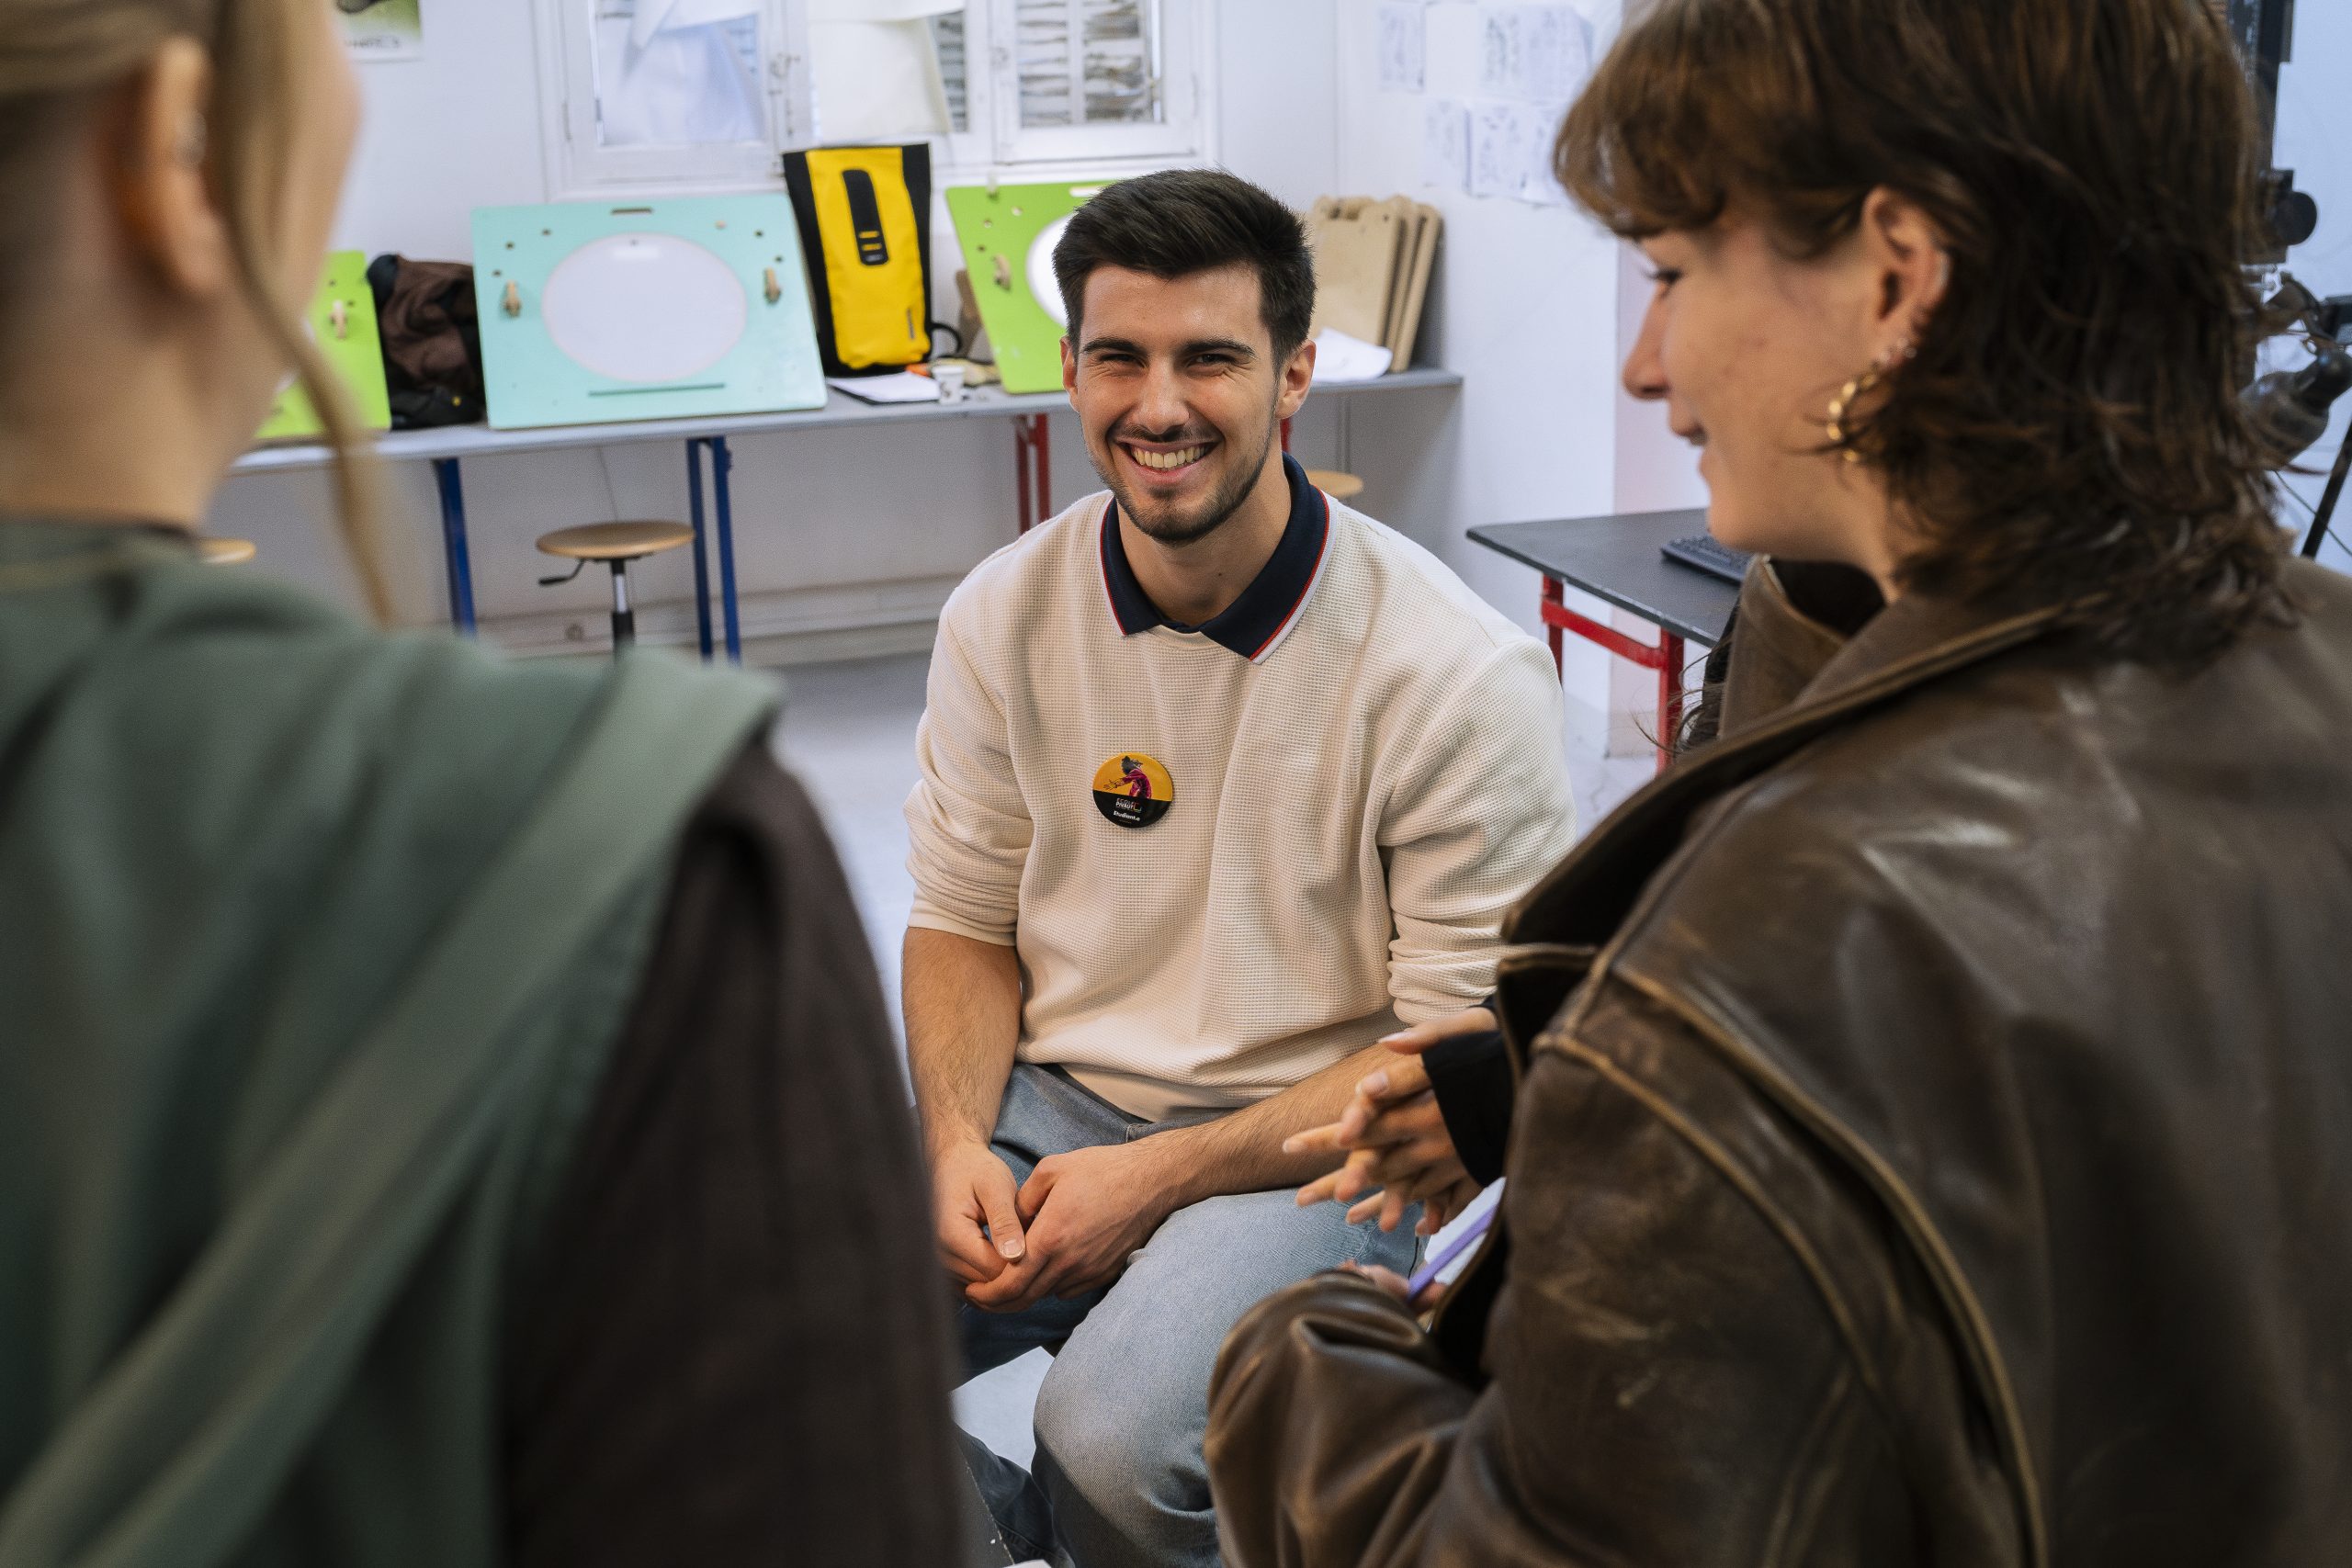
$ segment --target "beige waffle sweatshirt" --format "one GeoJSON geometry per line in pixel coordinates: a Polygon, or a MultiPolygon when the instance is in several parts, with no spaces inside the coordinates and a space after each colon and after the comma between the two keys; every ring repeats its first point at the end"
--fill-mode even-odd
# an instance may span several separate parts
{"type": "Polygon", "coordinates": [[[922,777],[908,801],[915,925],[1017,948],[1025,987],[1019,1059],[1061,1066],[1128,1114],[1157,1120],[1188,1110],[1237,1107],[1283,1090],[1396,1028],[1473,1005],[1490,991],[1500,922],[1512,902],[1567,849],[1574,831],[1559,686],[1547,654],[1416,543],[1293,480],[1329,517],[1312,574],[1254,658],[1167,624],[1124,632],[1102,540],[1111,498],[1095,494],[979,565],[943,612],[918,742],[922,777]],[[1159,815],[1141,804],[1173,785],[1159,815]]]}

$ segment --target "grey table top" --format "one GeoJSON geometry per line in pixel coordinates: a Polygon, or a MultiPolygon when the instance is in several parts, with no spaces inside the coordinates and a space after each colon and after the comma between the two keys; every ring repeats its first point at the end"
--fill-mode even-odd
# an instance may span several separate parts
{"type": "MultiPolygon", "coordinates": [[[[376,453],[386,461],[461,458],[658,440],[682,440],[852,426],[1018,416],[1068,410],[1068,399],[1062,392],[1014,395],[989,387],[976,389],[960,403],[869,404],[833,389],[822,409],[714,418],[634,422],[524,430],[496,430],[481,424],[386,433],[376,439],[376,453]]],[[[1417,367],[1364,382],[1329,383],[1315,386],[1310,398],[1351,397],[1379,392],[1459,388],[1463,378],[1453,371],[1417,367]]],[[[261,447],[248,453],[232,468],[235,474],[308,469],[327,466],[331,455],[323,444],[305,443],[261,447]]]]}
{"type": "Polygon", "coordinates": [[[1706,531],[1704,510],[1684,510],[1567,520],[1487,525],[1469,530],[1472,540],[1693,641],[1711,647],[1719,642],[1737,596],[1736,586],[1659,555],[1662,544],[1706,531]]]}

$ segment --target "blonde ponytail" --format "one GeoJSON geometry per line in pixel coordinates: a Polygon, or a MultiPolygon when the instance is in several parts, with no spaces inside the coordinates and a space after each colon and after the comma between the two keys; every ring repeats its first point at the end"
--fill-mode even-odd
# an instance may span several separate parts
{"type": "MultiPolygon", "coordinates": [[[[390,621],[391,604],[376,528],[372,466],[348,399],[302,326],[302,302],[279,299],[275,262],[300,85],[293,40],[300,36],[301,6],[322,6],[322,0],[0,0],[0,212],[14,211],[14,228],[0,236],[0,249],[22,259],[33,243],[57,155],[55,131],[100,92],[139,72],[173,37],[190,37],[206,47],[215,66],[206,154],[249,306],[317,408],[333,454],[337,522],[368,610],[379,625],[390,621]]],[[[0,332],[33,304],[22,297],[21,271],[0,272],[0,332]]]]}

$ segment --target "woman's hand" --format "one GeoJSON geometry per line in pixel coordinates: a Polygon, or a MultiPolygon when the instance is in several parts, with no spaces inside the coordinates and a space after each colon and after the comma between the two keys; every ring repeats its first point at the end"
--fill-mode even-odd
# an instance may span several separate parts
{"type": "Polygon", "coordinates": [[[1342,1270],[1363,1278],[1416,1314],[1427,1314],[1435,1310],[1450,1288],[1448,1283],[1433,1280],[1424,1288],[1418,1297],[1410,1299],[1410,1281],[1404,1277],[1382,1266],[1364,1266],[1351,1262],[1341,1265],[1342,1270]]]}
{"type": "Polygon", "coordinates": [[[1424,1204],[1417,1234],[1432,1235],[1478,1192],[1454,1150],[1420,1055],[1442,1040],[1494,1029],[1495,1016],[1483,1007],[1400,1031],[1379,1042],[1401,1058],[1366,1076],[1337,1122],[1295,1135],[1283,1145],[1289,1154],[1343,1154],[1340,1168],[1299,1190],[1301,1207],[1328,1200],[1351,1203],[1350,1223],[1360,1223],[1377,1214],[1383,1231],[1393,1231],[1413,1201],[1424,1204]]]}

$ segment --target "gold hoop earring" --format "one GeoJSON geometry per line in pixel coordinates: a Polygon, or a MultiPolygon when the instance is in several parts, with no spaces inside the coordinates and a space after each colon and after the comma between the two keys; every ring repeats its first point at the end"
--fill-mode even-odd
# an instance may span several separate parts
{"type": "Polygon", "coordinates": [[[1850,464],[1858,464],[1862,460],[1861,454],[1848,445],[1849,435],[1847,424],[1854,402],[1882,383],[1883,374],[1879,367],[1873,366],[1845,384],[1829,407],[1826,428],[1829,445],[1840,450],[1844,460],[1850,464]]]}

